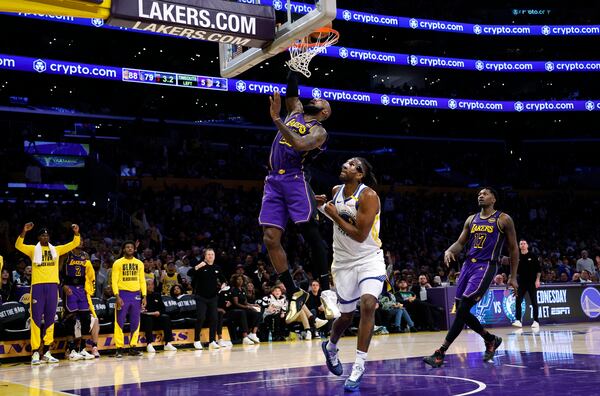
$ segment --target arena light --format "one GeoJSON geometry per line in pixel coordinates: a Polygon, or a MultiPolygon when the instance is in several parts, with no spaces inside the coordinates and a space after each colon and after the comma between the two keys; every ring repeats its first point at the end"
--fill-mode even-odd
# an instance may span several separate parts
{"type": "MultiPolygon", "coordinates": [[[[285,84],[184,74],[100,65],[0,54],[0,69],[96,79],[139,83],[153,85],[164,85],[192,89],[208,89],[234,93],[270,95],[277,91],[285,93],[285,84]]],[[[600,111],[600,100],[541,100],[532,101],[524,100],[504,101],[457,98],[446,98],[392,95],[376,93],[354,91],[320,87],[300,86],[300,98],[322,98],[327,100],[392,107],[405,107],[414,108],[493,112],[591,112],[600,111]]]]}

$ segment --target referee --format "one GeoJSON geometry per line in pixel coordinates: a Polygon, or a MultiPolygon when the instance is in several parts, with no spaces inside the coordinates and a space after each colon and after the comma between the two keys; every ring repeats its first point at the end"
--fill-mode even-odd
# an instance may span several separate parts
{"type": "Polygon", "coordinates": [[[528,292],[533,310],[533,316],[534,320],[531,326],[533,328],[539,328],[537,290],[540,286],[541,266],[538,258],[531,253],[527,242],[524,238],[519,241],[520,254],[518,272],[518,281],[519,287],[517,292],[516,305],[516,320],[511,324],[516,327],[522,327],[522,318],[521,307],[525,294],[528,292]]]}

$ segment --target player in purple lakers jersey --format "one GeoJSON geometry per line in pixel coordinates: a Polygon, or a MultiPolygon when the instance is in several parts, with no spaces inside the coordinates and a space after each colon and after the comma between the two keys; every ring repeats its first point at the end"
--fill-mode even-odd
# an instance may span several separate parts
{"type": "Polygon", "coordinates": [[[331,115],[330,103],[322,99],[313,99],[304,107],[298,98],[298,81],[296,73],[290,72],[285,99],[287,115],[283,121],[280,117],[281,99],[278,91],[270,99],[270,113],[278,132],[272,144],[269,159],[269,173],[266,178],[259,221],[264,231],[264,240],[270,259],[283,283],[290,298],[290,306],[286,319],[290,323],[300,314],[302,306],[308,296],[306,292],[299,289],[295,284],[288,269],[287,256],[281,244],[281,238],[289,219],[300,226],[300,230],[312,251],[313,272],[321,282],[323,289],[328,289],[328,274],[326,249],[314,219],[316,206],[313,193],[306,179],[305,166],[321,152],[325,150],[328,136],[321,123],[331,115]]]}
{"type": "Polygon", "coordinates": [[[479,191],[478,202],[481,211],[468,217],[458,240],[445,251],[444,260],[447,266],[454,261],[465,245],[468,247],[466,259],[460,272],[456,293],[456,317],[441,347],[430,356],[423,359],[425,363],[437,368],[443,364],[445,354],[452,343],[461,332],[465,324],[480,335],[484,340],[485,346],[484,361],[489,361],[493,359],[495,352],[501,343],[502,339],[488,332],[470,311],[473,306],[481,299],[488,289],[497,271],[498,261],[504,242],[506,241],[511,265],[511,276],[509,282],[516,294],[518,287],[516,276],[519,259],[519,254],[514,223],[510,216],[494,209],[497,193],[493,188],[487,187],[479,191]]]}
{"type": "Polygon", "coordinates": [[[62,267],[62,287],[64,294],[64,298],[65,310],[64,319],[68,341],[68,353],[67,357],[69,360],[94,359],[94,355],[88,353],[85,349],[86,344],[81,338],[82,334],[90,331],[91,325],[90,300],[86,291],[91,288],[89,284],[95,282],[95,273],[91,263],[86,253],[81,249],[82,243],[71,252],[67,254],[62,267]],[[81,327],[80,332],[75,329],[77,320],[79,320],[81,327]]]}

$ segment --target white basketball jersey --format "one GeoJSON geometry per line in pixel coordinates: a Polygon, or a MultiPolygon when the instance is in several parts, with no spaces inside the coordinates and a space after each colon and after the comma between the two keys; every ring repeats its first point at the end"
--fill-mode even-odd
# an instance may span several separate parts
{"type": "MultiPolygon", "coordinates": [[[[334,223],[333,242],[333,253],[334,265],[338,265],[341,263],[354,263],[359,264],[369,260],[381,253],[381,242],[379,238],[380,224],[380,216],[381,206],[380,206],[369,234],[365,241],[359,242],[349,237],[336,222],[334,223]]],[[[339,215],[345,220],[352,224],[356,224],[360,194],[368,187],[361,183],[355,192],[350,197],[345,198],[343,193],[344,185],[341,185],[333,200],[339,215]]]]}

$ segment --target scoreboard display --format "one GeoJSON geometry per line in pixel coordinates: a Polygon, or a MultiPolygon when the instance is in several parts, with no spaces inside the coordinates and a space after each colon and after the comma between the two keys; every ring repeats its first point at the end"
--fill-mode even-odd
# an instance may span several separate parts
{"type": "Polygon", "coordinates": [[[128,82],[133,82],[149,84],[186,87],[200,89],[205,89],[227,91],[228,87],[226,78],[173,73],[136,69],[122,68],[122,80],[128,82]]]}

